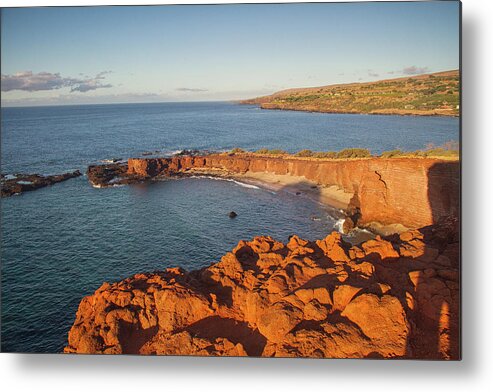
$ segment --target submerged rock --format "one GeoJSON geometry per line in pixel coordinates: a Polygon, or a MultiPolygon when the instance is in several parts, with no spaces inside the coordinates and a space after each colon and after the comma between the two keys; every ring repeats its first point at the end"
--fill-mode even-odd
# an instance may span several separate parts
{"type": "Polygon", "coordinates": [[[228,218],[233,218],[237,217],[237,213],[235,211],[231,211],[232,212],[229,212],[228,216],[230,217],[228,218]]]}
{"type": "Polygon", "coordinates": [[[285,244],[264,236],[241,242],[218,262],[200,270],[187,272],[179,268],[169,268],[160,272],[138,274],[117,283],[104,283],[95,293],[81,300],[64,352],[81,353],[184,355],[271,356],[286,357],[459,359],[459,257],[457,237],[453,232],[459,226],[453,225],[429,227],[396,236],[375,239],[353,246],[345,242],[339,233],[332,233],[322,240],[312,242],[304,240],[295,235],[285,244]],[[444,257],[449,261],[448,266],[439,259],[444,257]]]}

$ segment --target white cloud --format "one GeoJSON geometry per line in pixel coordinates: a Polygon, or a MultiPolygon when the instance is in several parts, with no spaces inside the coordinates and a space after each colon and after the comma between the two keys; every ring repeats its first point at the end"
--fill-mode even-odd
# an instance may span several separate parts
{"type": "Polygon", "coordinates": [[[106,75],[112,71],[104,71],[99,73],[93,78],[77,78],[63,77],[58,73],[41,72],[36,74],[31,71],[25,71],[7,75],[1,74],[1,91],[7,92],[15,90],[30,91],[28,92],[53,90],[66,87],[70,87],[72,92],[85,92],[101,88],[108,88],[113,86],[108,83],[102,83],[106,75]]]}
{"type": "Polygon", "coordinates": [[[414,66],[405,67],[402,71],[403,74],[408,75],[412,75],[423,74],[429,72],[429,71],[428,67],[419,67],[412,65],[414,66]]]}

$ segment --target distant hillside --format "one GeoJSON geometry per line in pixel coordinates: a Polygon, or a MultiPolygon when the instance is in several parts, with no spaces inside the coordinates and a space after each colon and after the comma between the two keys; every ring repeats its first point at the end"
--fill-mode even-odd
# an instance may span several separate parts
{"type": "Polygon", "coordinates": [[[284,90],[271,95],[240,101],[241,104],[255,104],[264,109],[292,110],[333,113],[393,114],[408,115],[436,115],[459,116],[459,70],[443,72],[363,83],[356,83],[284,90]]]}

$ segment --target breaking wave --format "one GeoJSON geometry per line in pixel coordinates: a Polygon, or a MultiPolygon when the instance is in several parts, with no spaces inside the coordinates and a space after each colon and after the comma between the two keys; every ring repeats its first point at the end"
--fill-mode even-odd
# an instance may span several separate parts
{"type": "Polygon", "coordinates": [[[241,182],[234,179],[220,177],[210,176],[192,176],[188,178],[205,178],[213,180],[222,181],[232,182],[240,186],[251,189],[259,189],[261,188],[255,185],[241,182]]]}

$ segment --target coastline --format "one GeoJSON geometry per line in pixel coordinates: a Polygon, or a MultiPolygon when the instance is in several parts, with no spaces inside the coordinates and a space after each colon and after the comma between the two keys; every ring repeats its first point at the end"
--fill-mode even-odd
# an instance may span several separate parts
{"type": "Polygon", "coordinates": [[[258,105],[261,109],[274,110],[285,110],[324,113],[397,115],[408,116],[429,116],[460,117],[459,91],[460,87],[459,69],[428,74],[423,74],[369,82],[336,84],[323,86],[303,87],[278,91],[272,94],[238,101],[239,104],[258,105]]]}
{"type": "Polygon", "coordinates": [[[125,167],[113,165],[90,167],[88,173],[88,180],[105,185],[146,181],[175,176],[185,176],[196,173],[234,177],[264,182],[273,186],[306,194],[318,201],[336,208],[343,209],[352,222],[347,222],[346,229],[350,230],[354,227],[371,228],[385,234],[400,232],[407,228],[417,228],[433,224],[442,216],[457,216],[459,209],[458,184],[459,161],[450,159],[399,157],[393,158],[369,157],[349,159],[319,159],[284,156],[266,156],[247,153],[225,153],[221,154],[176,156],[168,158],[131,158],[125,167]]]}
{"type": "MultiPolygon", "coordinates": [[[[332,209],[336,218],[341,219],[345,218],[345,210],[351,200],[351,195],[346,193],[336,186],[323,186],[302,176],[280,175],[264,172],[259,172],[233,173],[218,169],[217,170],[205,169],[190,169],[184,174],[192,176],[201,176],[205,177],[210,176],[241,181],[248,184],[257,185],[277,192],[281,191],[288,192],[295,195],[303,196],[332,209]]],[[[395,233],[399,234],[410,229],[399,223],[383,225],[377,222],[370,222],[361,229],[366,229],[373,233],[386,236],[395,233]]]]}
{"type": "Polygon", "coordinates": [[[305,195],[322,204],[344,211],[345,219],[342,230],[345,234],[357,226],[384,235],[402,232],[410,228],[415,229],[436,223],[442,217],[459,215],[459,177],[460,161],[456,159],[443,159],[428,157],[397,157],[393,158],[371,157],[344,159],[320,159],[285,156],[267,156],[248,153],[228,153],[201,155],[197,154],[163,158],[131,158],[125,163],[90,166],[87,173],[91,184],[102,187],[160,180],[171,177],[180,177],[197,175],[225,177],[248,181],[258,181],[276,189],[282,189],[297,195],[305,195]]]}
{"type": "Polygon", "coordinates": [[[448,117],[459,118],[460,114],[450,113],[422,112],[401,110],[391,111],[379,110],[370,112],[356,111],[333,110],[327,109],[326,110],[313,108],[279,107],[275,105],[267,106],[261,103],[240,102],[236,102],[237,104],[254,106],[264,110],[270,110],[289,111],[313,113],[332,114],[367,115],[397,116],[416,117],[448,117]]]}

